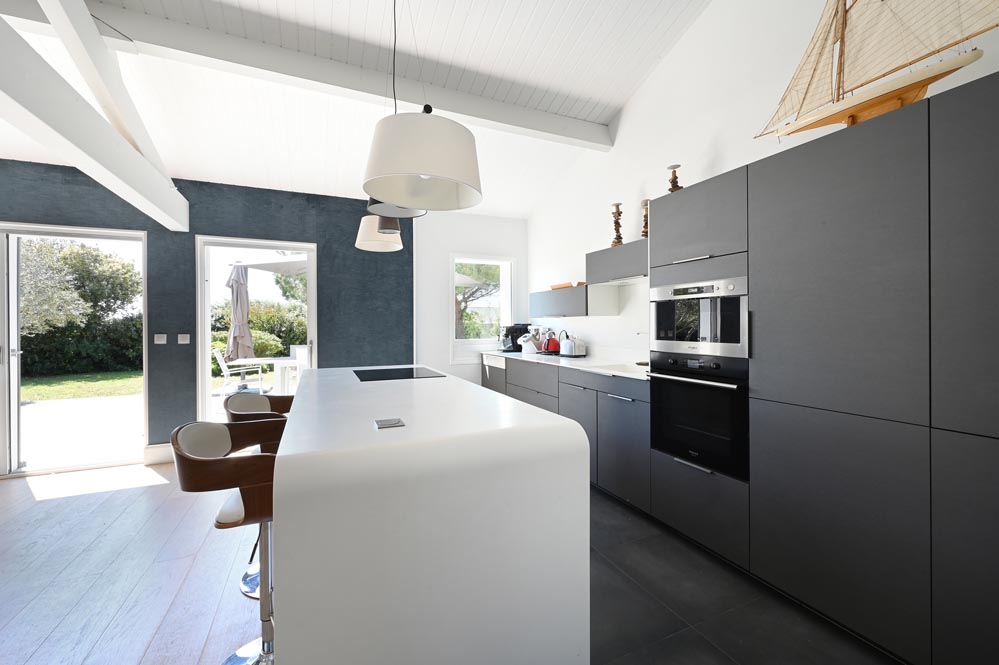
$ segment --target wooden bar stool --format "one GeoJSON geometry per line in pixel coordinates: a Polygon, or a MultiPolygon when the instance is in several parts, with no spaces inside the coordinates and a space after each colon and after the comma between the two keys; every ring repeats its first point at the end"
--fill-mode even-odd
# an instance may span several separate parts
{"type": "Polygon", "coordinates": [[[241,422],[255,420],[270,419],[282,417],[290,411],[294,399],[294,395],[262,395],[257,393],[239,392],[226,397],[223,404],[229,422],[241,422]]]}
{"type": "Polygon", "coordinates": [[[260,524],[260,606],[261,638],[242,647],[224,661],[224,665],[262,665],[274,662],[273,606],[272,602],[271,529],[273,514],[273,477],[276,451],[286,423],[284,418],[248,422],[224,423],[192,422],[179,427],[170,435],[180,488],[188,492],[202,492],[230,489],[228,496],[216,514],[215,528],[225,529],[254,524],[260,524]],[[259,445],[260,453],[246,455],[231,455],[236,452],[259,445]]]}

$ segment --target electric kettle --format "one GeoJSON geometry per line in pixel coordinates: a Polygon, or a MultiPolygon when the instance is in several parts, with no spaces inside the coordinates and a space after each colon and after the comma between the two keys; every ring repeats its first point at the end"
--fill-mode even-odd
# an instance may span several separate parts
{"type": "Polygon", "coordinates": [[[560,350],[560,343],[555,333],[550,331],[544,342],[542,350],[544,353],[555,354],[559,354],[560,350]]]}

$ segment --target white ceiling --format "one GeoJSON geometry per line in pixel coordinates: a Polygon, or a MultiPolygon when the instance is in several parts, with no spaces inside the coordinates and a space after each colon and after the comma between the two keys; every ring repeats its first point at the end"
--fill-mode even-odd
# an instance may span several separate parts
{"type": "MultiPolygon", "coordinates": [[[[549,113],[606,124],[617,114],[637,87],[707,5],[707,0],[398,0],[398,72],[401,77],[549,113]]],[[[103,0],[107,4],[376,71],[390,72],[392,0],[103,0]]]]}
{"type": "MultiPolygon", "coordinates": [[[[399,0],[399,74],[430,84],[549,113],[606,124],[710,0],[399,0]],[[421,61],[414,56],[414,30],[419,39],[421,61]]],[[[391,101],[372,103],[364,99],[149,55],[116,50],[126,85],[171,177],[363,199],[361,181],[375,122],[391,111],[391,101]]],[[[106,4],[346,63],[382,72],[389,71],[391,0],[117,0],[106,4]]],[[[469,125],[477,142],[485,201],[470,212],[525,218],[559,173],[566,171],[585,148],[488,127],[469,125]]],[[[65,49],[55,37],[18,26],[21,33],[65,79],[98,108],[65,49]]],[[[0,119],[0,157],[57,164],[66,162],[0,119]]],[[[400,111],[415,109],[400,102],[400,111]]]]}

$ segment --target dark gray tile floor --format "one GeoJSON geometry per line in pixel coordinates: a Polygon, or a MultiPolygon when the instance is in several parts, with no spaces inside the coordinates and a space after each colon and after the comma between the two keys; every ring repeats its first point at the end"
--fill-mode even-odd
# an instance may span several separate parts
{"type": "Polygon", "coordinates": [[[832,624],[783,597],[664,526],[598,490],[591,490],[591,663],[599,665],[898,665],[894,660],[832,624]]]}

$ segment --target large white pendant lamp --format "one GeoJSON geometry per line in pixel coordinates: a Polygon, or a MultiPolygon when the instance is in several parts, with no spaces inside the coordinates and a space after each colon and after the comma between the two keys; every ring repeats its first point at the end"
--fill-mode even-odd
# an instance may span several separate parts
{"type": "Polygon", "coordinates": [[[381,119],[376,126],[362,188],[372,199],[402,208],[417,210],[449,211],[471,207],[481,202],[482,194],[474,136],[468,129],[453,120],[432,114],[432,106],[425,104],[422,113],[398,113],[395,90],[397,26],[396,0],[393,0],[392,82],[394,114],[381,119]]]}
{"type": "Polygon", "coordinates": [[[378,252],[390,252],[403,250],[402,234],[398,233],[385,233],[379,232],[379,215],[369,215],[362,217],[355,243],[355,247],[363,251],[378,252]]]}
{"type": "Polygon", "coordinates": [[[426,215],[428,211],[425,209],[414,209],[401,207],[372,198],[369,198],[367,209],[369,213],[388,218],[402,219],[403,218],[414,218],[426,215]]]}

